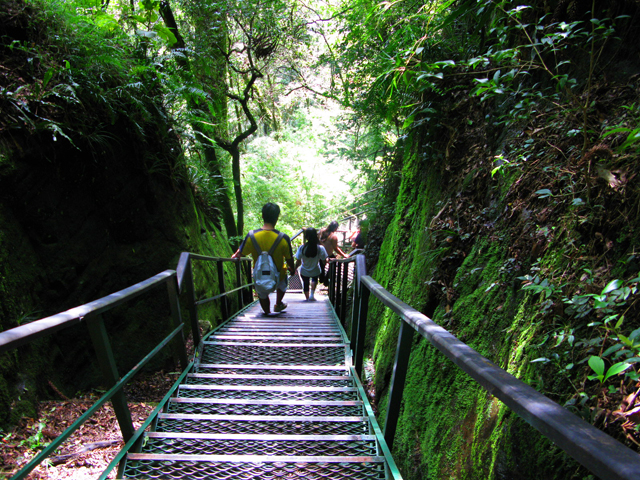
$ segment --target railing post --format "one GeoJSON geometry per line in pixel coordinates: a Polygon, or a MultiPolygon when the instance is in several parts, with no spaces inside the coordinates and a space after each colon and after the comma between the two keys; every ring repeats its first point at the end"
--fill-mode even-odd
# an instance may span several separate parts
{"type": "MultiPolygon", "coordinates": [[[[167,280],[167,287],[169,299],[172,320],[174,329],[183,324],[180,311],[177,282],[175,276],[167,280]]],[[[184,330],[182,330],[180,335],[175,336],[175,347],[177,351],[180,363],[183,370],[189,365],[184,336],[184,330]]]]}
{"type": "Polygon", "coordinates": [[[236,288],[238,288],[237,294],[238,302],[238,306],[237,310],[238,310],[242,309],[244,305],[243,298],[243,292],[240,288],[241,284],[242,286],[241,279],[241,265],[239,261],[233,263],[235,263],[236,283],[236,288]]]}
{"type": "Polygon", "coordinates": [[[244,299],[243,306],[250,303],[253,300],[251,284],[253,280],[252,275],[251,262],[240,262],[244,264],[244,268],[248,286],[244,291],[244,299]]]}
{"type": "Polygon", "coordinates": [[[404,388],[412,344],[414,329],[403,320],[401,323],[398,340],[394,365],[391,380],[386,420],[385,421],[384,436],[389,449],[392,450],[397,424],[399,417],[404,388]]]}
{"type": "MultiPolygon", "coordinates": [[[[224,267],[222,261],[217,261],[216,264],[217,265],[218,277],[220,293],[224,293],[226,292],[224,276],[224,267]]],[[[228,312],[227,301],[227,297],[225,296],[220,299],[221,301],[221,307],[222,319],[223,321],[227,320],[229,316],[228,312]]]]}
{"type": "Polygon", "coordinates": [[[328,286],[329,299],[332,304],[334,304],[334,278],[335,262],[330,261],[329,264],[328,272],[329,278],[329,288],[328,286]]]}
{"type": "Polygon", "coordinates": [[[186,266],[184,278],[185,293],[187,298],[187,307],[189,314],[192,332],[192,336],[194,343],[194,348],[197,349],[201,340],[198,318],[194,284],[192,262],[190,256],[186,262],[186,266]]]}
{"type": "Polygon", "coordinates": [[[348,275],[349,267],[351,263],[344,262],[343,264],[342,279],[341,296],[340,317],[342,325],[346,327],[347,311],[347,299],[348,275]]]}
{"type": "MultiPolygon", "coordinates": [[[[102,374],[109,388],[113,387],[119,380],[119,375],[106,329],[101,315],[90,315],[83,318],[87,323],[89,332],[102,374]]],[[[123,391],[119,390],[112,398],[111,402],[122,433],[123,439],[127,442],[133,435],[135,431],[125,395],[123,391]]]]}
{"type": "Polygon", "coordinates": [[[355,354],[355,364],[354,364],[356,371],[361,378],[362,376],[364,353],[364,348],[366,333],[366,326],[368,311],[368,307],[370,292],[368,288],[361,284],[361,291],[359,301],[359,311],[357,327],[357,336],[355,354]]]}
{"type": "Polygon", "coordinates": [[[359,318],[360,296],[360,292],[361,286],[354,274],[353,290],[354,294],[352,300],[352,312],[350,328],[349,334],[350,336],[350,347],[353,354],[355,355],[356,344],[357,334],[357,327],[359,318]]]}
{"type": "Polygon", "coordinates": [[[343,264],[340,262],[336,262],[336,268],[334,276],[335,289],[334,302],[334,307],[336,311],[338,317],[342,324],[342,313],[340,309],[341,303],[340,298],[341,300],[341,276],[342,268],[343,264]]]}

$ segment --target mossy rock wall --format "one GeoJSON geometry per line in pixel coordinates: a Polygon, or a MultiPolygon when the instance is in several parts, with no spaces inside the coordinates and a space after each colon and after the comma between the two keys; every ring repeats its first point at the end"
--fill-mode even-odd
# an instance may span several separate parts
{"type": "MultiPolygon", "coordinates": [[[[422,154],[416,140],[412,148],[406,146],[401,183],[393,217],[388,223],[373,277],[393,294],[424,313],[488,359],[529,384],[537,383],[539,372],[530,362],[527,348],[539,330],[540,323],[534,321],[537,305],[521,288],[516,278],[531,259],[520,257],[515,262],[511,230],[499,220],[509,179],[485,184],[476,204],[464,208],[477,209],[479,219],[492,225],[491,234],[466,234],[456,222],[446,218],[447,206],[458,201],[465,188],[479,188],[477,183],[466,185],[465,174],[452,181],[452,173],[422,154]]],[[[413,345],[400,418],[394,444],[394,456],[406,479],[561,479],[582,478],[589,473],[479,386],[421,337],[415,337],[413,345]]],[[[384,423],[390,377],[392,372],[400,320],[374,298],[370,305],[368,331],[369,345],[375,364],[375,389],[380,421],[384,423]]],[[[474,175],[485,167],[488,179],[490,166],[477,164],[468,170],[474,175]]]]}
{"type": "MultiPolygon", "coordinates": [[[[35,150],[32,157],[24,157],[14,151],[4,157],[3,162],[12,166],[0,175],[2,203],[0,207],[0,289],[3,299],[0,315],[0,326],[3,330],[89,302],[133,285],[167,269],[175,269],[181,252],[186,251],[215,256],[231,256],[225,233],[197,209],[190,189],[184,182],[169,180],[160,175],[150,175],[136,164],[136,156],[124,157],[121,163],[107,157],[104,164],[79,165],[81,153],[64,157],[70,168],[62,171],[60,165],[38,158],[43,150],[35,150]]],[[[102,383],[86,326],[81,324],[56,334],[48,341],[41,341],[39,349],[27,345],[3,357],[0,401],[6,414],[0,421],[10,420],[9,412],[14,410],[13,421],[21,415],[31,413],[34,398],[55,395],[50,382],[69,396],[102,383]],[[24,412],[15,402],[24,403],[24,412]]],[[[160,288],[104,315],[119,369],[123,373],[132,367],[170,331],[172,325],[166,287],[160,288]]],[[[194,265],[198,299],[218,293],[218,278],[214,263],[201,262],[194,265]]],[[[218,305],[210,304],[200,309],[200,316],[214,322],[221,320],[218,305]]],[[[226,265],[226,285],[235,284],[235,271],[232,265],[226,265]]],[[[152,368],[161,368],[169,359],[166,353],[153,362],[152,368]]],[[[189,330],[188,318],[183,310],[183,317],[189,330]]]]}
{"type": "MultiPolygon", "coordinates": [[[[54,106],[44,113],[67,134],[56,134],[45,128],[36,128],[4,117],[0,131],[0,330],[4,330],[84,304],[128,287],[170,268],[175,270],[181,251],[227,258],[232,253],[215,214],[202,212],[189,182],[180,143],[168,120],[155,79],[144,77],[145,87],[138,90],[140,96],[124,96],[117,109],[107,102],[96,102],[97,92],[76,85],[77,102],[54,106]]],[[[70,397],[89,388],[104,387],[86,325],[80,324],[0,356],[0,427],[25,415],[35,418],[36,399],[57,396],[57,390],[70,397]]],[[[103,315],[120,374],[124,375],[173,329],[165,285],[103,315]]],[[[0,65],[12,74],[9,78],[26,93],[36,87],[41,71],[33,72],[21,49],[6,47],[14,41],[36,43],[49,29],[66,28],[39,11],[14,0],[2,2],[0,21],[0,65]]],[[[201,262],[194,266],[198,299],[218,294],[218,275],[213,263],[201,262]]],[[[83,81],[100,89],[103,97],[123,88],[117,71],[81,71],[83,81]]],[[[200,317],[215,324],[221,320],[218,305],[214,302],[200,309],[200,317]]],[[[153,361],[149,368],[173,368],[173,357],[169,351],[153,361]]],[[[235,285],[235,266],[225,265],[226,285],[235,285]]],[[[187,336],[190,326],[185,308],[186,298],[181,301],[187,336]]],[[[0,98],[0,110],[12,106],[0,98]]],[[[53,46],[52,56],[60,54],[53,46]]],[[[237,307],[234,296],[231,308],[237,307]]]]}

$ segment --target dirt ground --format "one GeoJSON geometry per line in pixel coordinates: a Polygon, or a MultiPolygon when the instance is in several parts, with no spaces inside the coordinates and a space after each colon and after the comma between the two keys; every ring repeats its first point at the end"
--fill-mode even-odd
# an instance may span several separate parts
{"type": "MultiPolygon", "coordinates": [[[[95,479],[102,473],[124,445],[118,424],[110,403],[102,407],[71,436],[55,453],[48,462],[41,464],[26,478],[33,480],[72,479],[76,480],[95,479]]],[[[44,401],[40,403],[38,419],[25,418],[11,431],[0,439],[0,479],[9,478],[19,471],[27,462],[41,451],[49,442],[60,434],[99,399],[100,395],[91,393],[81,398],[44,401]]],[[[178,373],[161,371],[153,374],[136,378],[126,390],[133,423],[136,429],[143,423],[177,378],[178,373]]],[[[108,478],[116,478],[114,469],[108,478]]]]}

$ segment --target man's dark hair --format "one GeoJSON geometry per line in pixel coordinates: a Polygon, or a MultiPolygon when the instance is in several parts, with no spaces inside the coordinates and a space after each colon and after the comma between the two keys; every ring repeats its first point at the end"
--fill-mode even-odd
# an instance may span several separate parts
{"type": "Polygon", "coordinates": [[[337,221],[333,221],[328,225],[327,230],[330,232],[334,232],[338,229],[339,225],[337,221]]]}
{"type": "Polygon", "coordinates": [[[262,211],[262,217],[264,222],[275,226],[278,220],[280,213],[280,207],[276,204],[272,203],[268,203],[263,206],[262,211]]]}

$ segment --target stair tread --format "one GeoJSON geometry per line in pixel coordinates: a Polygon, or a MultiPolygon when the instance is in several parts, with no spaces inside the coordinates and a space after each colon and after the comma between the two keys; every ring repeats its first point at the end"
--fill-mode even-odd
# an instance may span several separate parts
{"type": "Polygon", "coordinates": [[[374,462],[379,463],[384,462],[384,457],[380,456],[295,456],[273,455],[208,455],[162,454],[130,453],[127,458],[134,461],[143,460],[155,460],[164,461],[171,460],[176,461],[205,462],[247,462],[251,463],[264,462],[283,462],[306,463],[357,463],[374,462]]]}
{"type": "Polygon", "coordinates": [[[123,468],[123,477],[144,478],[328,478],[334,480],[385,479],[385,457],[381,456],[379,430],[373,430],[358,381],[352,376],[350,346],[327,301],[323,300],[314,304],[292,303],[283,316],[264,318],[255,305],[207,337],[193,370],[185,378],[156,420],[153,431],[145,433],[140,453],[129,453],[123,468]]]}

